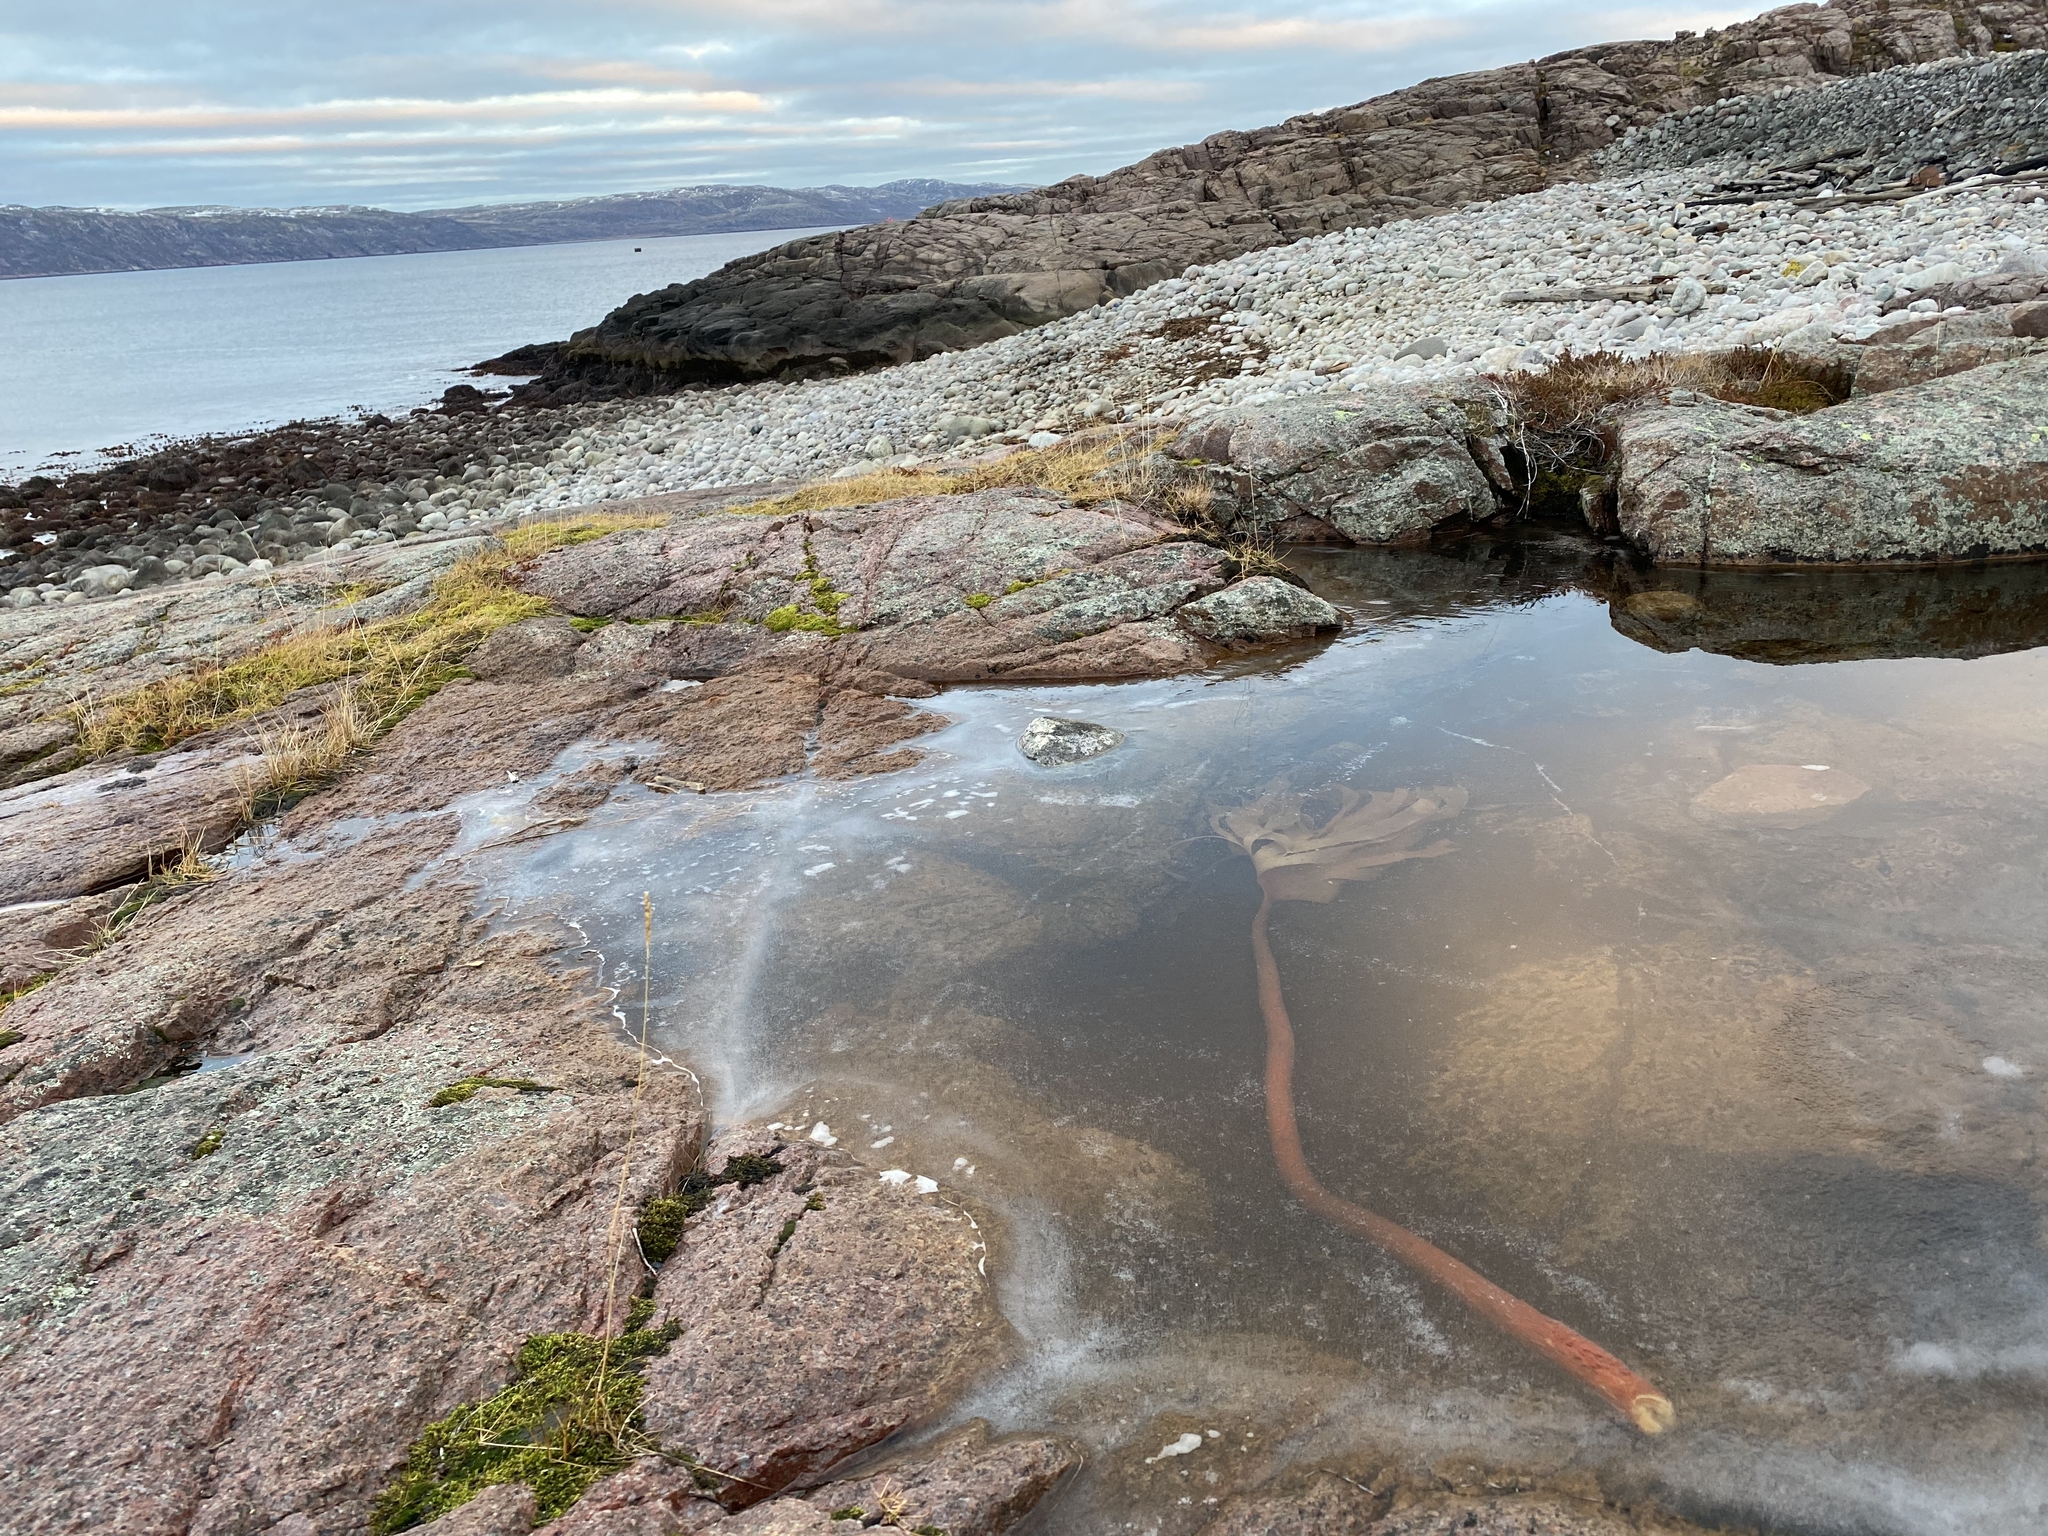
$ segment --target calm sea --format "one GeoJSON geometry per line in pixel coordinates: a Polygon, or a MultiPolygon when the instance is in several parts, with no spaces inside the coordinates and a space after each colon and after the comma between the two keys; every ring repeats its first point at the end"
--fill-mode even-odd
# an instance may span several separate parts
{"type": "Polygon", "coordinates": [[[819,230],[779,230],[488,250],[0,281],[0,336],[7,338],[7,366],[0,373],[0,476],[15,478],[52,461],[75,464],[109,448],[350,411],[404,409],[436,398],[469,365],[523,343],[559,339],[594,322],[631,295],[704,275],[733,259],[819,230]]]}

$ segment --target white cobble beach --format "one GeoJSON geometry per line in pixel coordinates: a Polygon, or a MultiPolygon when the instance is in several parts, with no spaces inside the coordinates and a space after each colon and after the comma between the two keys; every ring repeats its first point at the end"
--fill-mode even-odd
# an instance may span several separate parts
{"type": "Polygon", "coordinates": [[[1228,406],[1546,366],[1567,350],[1640,356],[1772,343],[1811,326],[1854,340],[1878,330],[1884,301],[2011,263],[2048,263],[2048,185],[1938,188],[1901,202],[1810,208],[1775,202],[1697,210],[1687,205],[1711,180],[1692,170],[1572,185],[1428,219],[1344,231],[1198,269],[1101,308],[981,347],[850,379],[746,385],[637,402],[599,416],[556,452],[539,483],[507,504],[531,511],[691,487],[817,477],[957,452],[966,439],[1024,440],[1104,421],[1197,418],[1228,406]],[[1583,299],[1582,287],[1643,285],[1671,277],[1656,299],[1583,299]],[[1557,300],[1507,301],[1549,288],[1557,300]]]}

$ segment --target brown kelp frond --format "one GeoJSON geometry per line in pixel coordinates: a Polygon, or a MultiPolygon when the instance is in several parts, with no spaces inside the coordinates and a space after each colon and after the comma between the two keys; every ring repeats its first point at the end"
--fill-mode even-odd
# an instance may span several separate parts
{"type": "Polygon", "coordinates": [[[1305,1156],[1294,1104],[1295,1039],[1269,937],[1270,913],[1278,900],[1331,901],[1340,882],[1370,879],[1390,863],[1448,852],[1447,842],[1421,843],[1433,824],[1457,814],[1467,802],[1466,792],[1453,786],[1363,794],[1334,784],[1304,796],[1280,779],[1253,802],[1211,812],[1212,829],[1252,858],[1264,895],[1252,922],[1253,953],[1267,1040],[1265,1092],[1268,1129],[1277,1170],[1290,1194],[1314,1214],[1381,1247],[1592,1389],[1645,1434],[1663,1433],[1676,1419],[1669,1399],[1650,1382],[1605,1349],[1497,1286],[1445,1251],[1386,1217],[1334,1194],[1317,1180],[1305,1156]]]}
{"type": "Polygon", "coordinates": [[[1435,857],[1450,850],[1448,841],[1421,842],[1434,823],[1454,817],[1463,809],[1469,796],[1463,788],[1441,786],[1360,794],[1348,787],[1332,786],[1304,795],[1278,780],[1257,799],[1229,809],[1212,809],[1211,827],[1251,858],[1262,888],[1270,899],[1327,902],[1335,897],[1340,883],[1373,879],[1381,867],[1413,858],[1435,857]]]}

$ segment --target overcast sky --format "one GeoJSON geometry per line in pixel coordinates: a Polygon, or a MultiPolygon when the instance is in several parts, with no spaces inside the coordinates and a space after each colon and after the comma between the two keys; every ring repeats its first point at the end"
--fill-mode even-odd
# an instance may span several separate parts
{"type": "Polygon", "coordinates": [[[1450,0],[803,0],[349,0],[263,4],[248,0],[0,0],[0,202],[91,206],[372,204],[413,208],[722,182],[871,184],[907,176],[1039,184],[1127,163],[1158,147],[1364,98],[1433,75],[1514,62],[1572,46],[1724,23],[1762,8],[1689,3],[1610,9],[1450,0]]]}

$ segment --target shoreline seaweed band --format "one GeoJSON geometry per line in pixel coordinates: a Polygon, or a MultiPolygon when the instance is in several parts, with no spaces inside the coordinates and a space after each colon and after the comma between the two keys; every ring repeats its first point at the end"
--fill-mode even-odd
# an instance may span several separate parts
{"type": "Polygon", "coordinates": [[[1467,794],[1454,788],[1374,793],[1365,798],[1346,788],[1331,792],[1329,813],[1316,820],[1310,805],[1321,796],[1300,796],[1277,786],[1253,803],[1211,814],[1214,831],[1252,858],[1263,896],[1252,924],[1252,944],[1267,1040],[1265,1099],[1269,1136],[1277,1169],[1289,1193],[1318,1217],[1365,1238],[1448,1290],[1478,1313],[1585,1383],[1646,1435],[1659,1435],[1676,1423],[1671,1401],[1650,1382],[1603,1348],[1512,1295],[1428,1241],[1392,1221],[1329,1192],[1316,1178],[1303,1151],[1293,1100],[1295,1040],[1267,931],[1276,900],[1331,901],[1341,882],[1372,879],[1385,864],[1448,852],[1447,841],[1414,847],[1431,823],[1461,811],[1467,794]]]}

